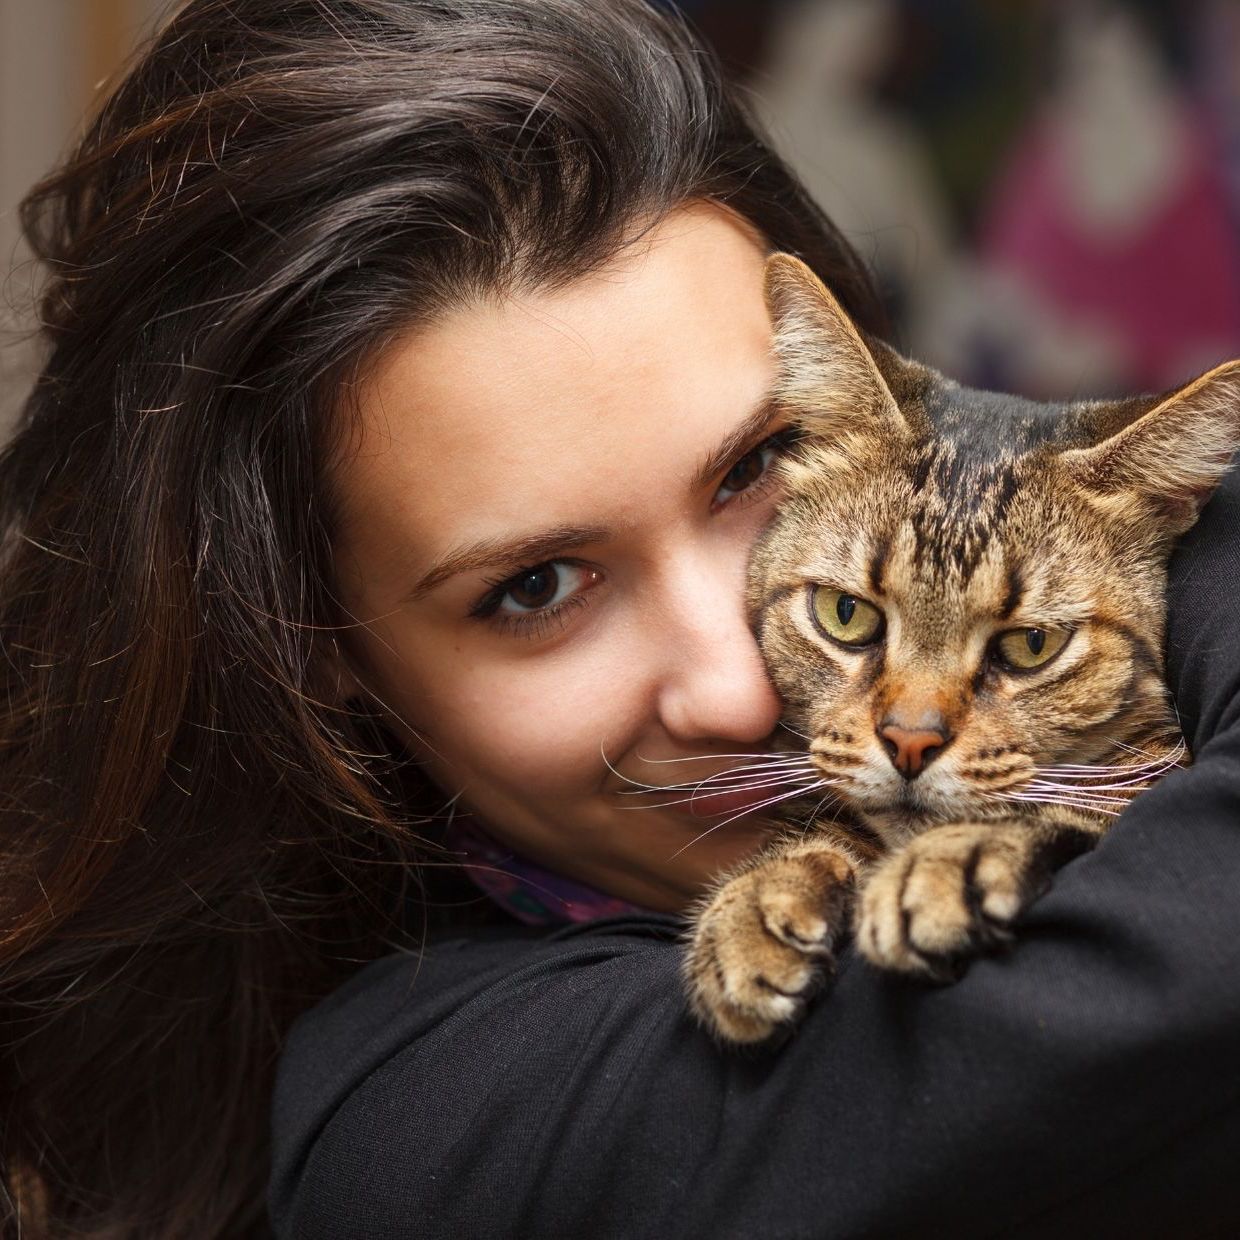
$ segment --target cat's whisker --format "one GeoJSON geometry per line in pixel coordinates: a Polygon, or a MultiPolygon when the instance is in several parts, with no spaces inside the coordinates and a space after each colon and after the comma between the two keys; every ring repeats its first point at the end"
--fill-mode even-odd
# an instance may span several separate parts
{"type": "MultiPolygon", "coordinates": [[[[807,788],[799,788],[772,798],[753,806],[746,807],[746,809],[712,826],[688,842],[667,860],[673,860],[680,856],[684,851],[703,840],[710,834],[745,815],[770,806],[798,795],[802,795],[810,791],[814,785],[807,788]]],[[[820,786],[829,781],[814,781],[820,786]]]]}
{"type": "Polygon", "coordinates": [[[1152,752],[1119,740],[1109,741],[1117,750],[1129,753],[1145,760],[1120,763],[1074,764],[1066,763],[1034,768],[1037,774],[1063,777],[1075,780],[1111,779],[1117,776],[1137,778],[1144,776],[1154,779],[1183,766],[1189,751],[1181,738],[1171,749],[1160,752],[1152,752]]]}
{"type": "Polygon", "coordinates": [[[1107,805],[1095,803],[1088,798],[1065,796],[1056,796],[1048,794],[1014,793],[993,794],[992,800],[1015,803],[1055,805],[1078,809],[1117,817],[1121,810],[1111,808],[1107,805]]]}
{"type": "Polygon", "coordinates": [[[713,774],[700,780],[690,780],[680,781],[684,786],[713,785],[729,782],[746,783],[774,776],[818,773],[818,767],[809,761],[783,764],[756,766],[748,768],[734,768],[713,774]]]}
{"type": "MultiPolygon", "coordinates": [[[[705,778],[711,778],[779,770],[798,766],[813,767],[808,754],[787,755],[771,755],[725,754],[721,755],[697,755],[690,757],[662,760],[640,759],[650,764],[665,764],[697,761],[705,759],[733,758],[748,759],[741,765],[730,767],[705,778]],[[761,761],[768,757],[771,761],[761,761]]],[[[620,773],[611,763],[607,762],[608,769],[623,781],[639,789],[656,789],[670,785],[649,784],[620,773]]],[[[688,785],[697,781],[686,780],[678,782],[688,785]]]]}
{"type": "MultiPolygon", "coordinates": [[[[705,799],[709,794],[694,791],[692,795],[680,797],[671,801],[653,801],[648,805],[629,805],[621,806],[622,810],[664,810],[680,805],[693,805],[705,799]]],[[[769,784],[770,790],[789,789],[794,792],[815,785],[817,780],[791,782],[782,779],[778,784],[769,784]]]]}
{"type": "Polygon", "coordinates": [[[642,784],[634,790],[621,792],[620,796],[641,796],[646,791],[665,791],[669,789],[693,789],[697,787],[708,787],[717,792],[725,785],[734,784],[739,788],[774,776],[809,775],[816,774],[816,766],[805,761],[796,761],[796,763],[776,763],[759,766],[738,766],[709,775],[700,780],[684,780],[671,784],[642,784]]]}
{"type": "Polygon", "coordinates": [[[1181,744],[1173,751],[1143,763],[1113,764],[1093,767],[1071,764],[1035,768],[1037,776],[1026,786],[1029,791],[1062,793],[1072,795],[1102,796],[1104,803],[1124,804],[1169,772],[1181,766],[1180,760],[1188,750],[1181,744]]]}
{"type": "Polygon", "coordinates": [[[839,802],[839,795],[829,791],[817,802],[814,808],[806,818],[802,827],[803,832],[810,829],[819,816],[824,806],[830,801],[839,802]]]}
{"type": "Polygon", "coordinates": [[[1138,763],[1130,762],[1108,764],[1104,763],[1056,764],[1046,769],[1065,769],[1089,771],[1098,770],[1126,770],[1140,767],[1178,764],[1187,752],[1186,747],[1182,745],[1172,751],[1151,757],[1147,761],[1138,763]]]}
{"type": "Polygon", "coordinates": [[[1062,805],[1064,808],[1081,811],[1086,811],[1092,814],[1108,817],[1118,817],[1120,811],[1103,807],[1079,806],[1071,802],[1063,802],[1053,801],[1039,802],[1021,801],[1016,803],[1023,805],[1036,804],[1044,804],[1054,806],[1062,805]]]}
{"type": "Polygon", "coordinates": [[[1101,798],[1082,796],[1068,792],[1044,791],[1012,794],[1015,798],[1031,801],[1048,799],[1074,804],[1083,808],[1106,808],[1115,807],[1117,813],[1129,804],[1128,799],[1111,797],[1101,798]]]}
{"type": "Polygon", "coordinates": [[[1137,777],[1160,775],[1182,766],[1178,755],[1142,763],[1114,764],[1089,766],[1066,764],[1034,768],[1037,774],[1063,775],[1075,779],[1111,778],[1118,775],[1137,777]]]}
{"type": "Polygon", "coordinates": [[[607,756],[605,752],[605,742],[600,741],[600,753],[603,760],[609,771],[618,778],[627,783],[632,784],[638,787],[643,787],[639,782],[632,779],[618,771],[607,756]]]}
{"type": "Polygon", "coordinates": [[[1108,803],[1127,804],[1131,799],[1131,795],[1072,785],[1063,785],[1048,783],[1036,782],[1012,785],[1001,791],[1001,795],[1053,795],[1071,797],[1108,803]]]}
{"type": "MultiPolygon", "coordinates": [[[[715,795],[714,789],[706,792],[696,791],[688,796],[665,802],[652,802],[647,804],[623,806],[619,808],[626,810],[641,810],[672,808],[679,805],[692,804],[710,795],[715,795]]],[[[803,781],[791,786],[787,780],[776,781],[769,785],[773,787],[783,786],[792,788],[792,793],[816,786],[819,781],[813,780],[807,782],[803,781]]],[[[748,807],[742,812],[747,813],[754,807],[748,807]]]]}
{"type": "Polygon", "coordinates": [[[1094,774],[1088,774],[1051,768],[1040,768],[1035,771],[1034,777],[1086,788],[1108,785],[1127,786],[1137,783],[1148,782],[1158,777],[1165,772],[1156,768],[1148,771],[1135,771],[1131,768],[1117,771],[1094,774]]]}
{"type": "Polygon", "coordinates": [[[1035,780],[1026,785],[1031,790],[1076,791],[1104,794],[1111,793],[1135,795],[1150,783],[1149,776],[1141,779],[1121,783],[1103,784],[1094,783],[1084,784],[1057,781],[1035,780]]]}
{"type": "Polygon", "coordinates": [[[1031,783],[1049,786],[1060,786],[1078,788],[1089,791],[1119,790],[1146,786],[1158,779],[1162,773],[1156,770],[1134,774],[1126,778],[1108,777],[1107,783],[1097,779],[1081,780],[1072,776],[1034,779],[1031,783]]]}
{"type": "Polygon", "coordinates": [[[692,805],[696,802],[705,800],[710,796],[728,795],[734,792],[749,792],[769,788],[789,787],[800,786],[802,781],[795,781],[783,779],[756,784],[752,784],[741,787],[723,787],[719,789],[682,789],[678,787],[664,790],[668,792],[688,792],[688,796],[678,796],[676,800],[658,802],[654,805],[629,805],[621,806],[622,810],[649,810],[649,808],[665,808],[671,805],[692,805]]]}
{"type": "MultiPolygon", "coordinates": [[[[770,762],[752,763],[726,768],[720,772],[716,772],[715,775],[736,774],[742,774],[752,772],[760,772],[798,766],[814,767],[813,759],[808,755],[799,755],[794,758],[788,758],[770,762]]],[[[707,776],[711,778],[716,776],[707,776]]]]}
{"type": "Polygon", "coordinates": [[[806,755],[794,754],[787,751],[767,751],[750,753],[724,753],[706,754],[687,756],[678,758],[656,759],[645,758],[640,755],[635,755],[640,762],[653,765],[663,765],[708,760],[731,759],[745,759],[758,761],[769,758],[782,759],[802,758],[806,755]]]}
{"type": "MultiPolygon", "coordinates": [[[[669,785],[648,784],[630,777],[621,773],[607,757],[601,744],[600,752],[604,762],[610,772],[622,781],[630,785],[639,792],[659,791],[665,789],[669,785]]],[[[724,774],[757,769],[756,765],[745,767],[737,767],[721,773],[724,774]]],[[[651,760],[643,759],[643,761],[685,761],[696,760],[691,758],[683,759],[659,760],[651,760]]],[[[787,765],[794,765],[797,760],[804,761],[806,757],[802,756],[798,759],[787,759],[787,765]]],[[[729,755],[700,755],[700,757],[720,757],[729,755]]],[[[784,766],[784,761],[773,765],[784,766]]],[[[742,757],[747,757],[750,755],[732,755],[742,757]]]]}
{"type": "Polygon", "coordinates": [[[744,779],[800,769],[810,771],[818,769],[808,754],[803,754],[766,762],[751,762],[725,768],[700,779],[696,778],[682,780],[670,785],[640,785],[646,787],[693,786],[700,783],[730,779],[744,779]]]}
{"type": "Polygon", "coordinates": [[[1121,741],[1113,742],[1117,748],[1122,750],[1147,759],[1151,763],[1157,763],[1173,757],[1178,765],[1180,759],[1187,755],[1187,744],[1180,738],[1170,753],[1158,754],[1121,741]]]}
{"type": "Polygon", "coordinates": [[[1031,781],[1022,785],[1015,786],[1015,794],[1033,793],[1037,794],[1048,793],[1082,797],[1088,799],[1125,804],[1136,795],[1135,791],[1121,790],[1059,783],[1048,781],[1031,781]]]}
{"type": "MultiPolygon", "coordinates": [[[[683,795],[683,801],[691,801],[711,796],[747,792],[769,787],[789,786],[794,780],[801,780],[813,777],[807,773],[739,784],[709,785],[670,785],[652,789],[640,793],[634,790],[619,791],[618,796],[650,798],[659,795],[683,795]]],[[[641,808],[641,805],[635,804],[626,808],[641,808]]]]}
{"type": "Polygon", "coordinates": [[[1112,742],[1119,748],[1131,753],[1140,754],[1145,756],[1150,752],[1130,743],[1118,740],[1112,742]]]}
{"type": "Polygon", "coordinates": [[[1130,764],[1100,765],[1058,765],[1033,768],[1038,773],[1060,773],[1082,778],[1104,777],[1152,769],[1160,769],[1165,765],[1169,767],[1177,764],[1152,764],[1130,764]]]}

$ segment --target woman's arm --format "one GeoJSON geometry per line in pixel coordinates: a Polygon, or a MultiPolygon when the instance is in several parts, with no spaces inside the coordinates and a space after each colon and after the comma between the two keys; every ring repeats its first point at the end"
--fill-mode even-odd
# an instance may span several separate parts
{"type": "Polygon", "coordinates": [[[433,947],[421,965],[398,957],[379,962],[299,1024],[283,1064],[276,1104],[272,1210],[281,1237],[489,1236],[766,1237],[924,1234],[1203,1235],[1240,1221],[1240,1069],[1240,635],[1234,594],[1240,586],[1240,479],[1230,477],[1172,565],[1171,676],[1197,762],[1141,796],[1095,852],[1069,865],[1023,921],[1014,952],[978,962],[958,985],[935,990],[882,975],[847,953],[836,981],[782,1050],[746,1055],[718,1051],[685,1015],[673,923],[661,918],[600,925],[538,941],[517,930],[478,944],[433,947]]]}

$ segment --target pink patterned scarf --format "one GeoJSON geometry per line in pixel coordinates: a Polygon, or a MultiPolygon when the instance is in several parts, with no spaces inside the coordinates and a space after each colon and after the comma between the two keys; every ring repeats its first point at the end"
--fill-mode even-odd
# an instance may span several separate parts
{"type": "Polygon", "coordinates": [[[449,851],[460,855],[463,870],[473,883],[495,903],[525,924],[536,926],[554,926],[646,911],[635,905],[559,874],[517,854],[485,832],[474,817],[463,815],[453,819],[445,833],[444,844],[449,851]]]}

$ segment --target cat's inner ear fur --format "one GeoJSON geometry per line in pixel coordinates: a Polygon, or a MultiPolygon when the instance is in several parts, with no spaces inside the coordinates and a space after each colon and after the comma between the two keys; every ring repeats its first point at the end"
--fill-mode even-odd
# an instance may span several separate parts
{"type": "MultiPolygon", "coordinates": [[[[1191,527],[1240,446],[1240,359],[1222,364],[1156,402],[1146,411],[1091,446],[1063,452],[1060,461],[1097,504],[1118,515],[1159,520],[1172,536],[1191,527]]],[[[1097,420],[1100,428],[1110,421],[1106,407],[1099,408],[1097,420]]]]}
{"type": "Polygon", "coordinates": [[[912,438],[910,430],[889,387],[854,325],[832,294],[807,265],[789,254],[777,253],[768,258],[765,269],[765,295],[773,326],[773,346],[778,368],[773,398],[805,431],[835,440],[858,435],[888,443],[912,438]]]}

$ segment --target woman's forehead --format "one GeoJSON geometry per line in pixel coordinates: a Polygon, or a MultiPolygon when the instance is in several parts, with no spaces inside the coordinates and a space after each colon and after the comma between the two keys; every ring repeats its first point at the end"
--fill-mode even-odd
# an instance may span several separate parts
{"type": "Polygon", "coordinates": [[[527,519],[532,505],[554,520],[561,502],[572,508],[620,483],[620,495],[632,493],[632,470],[644,462],[648,478],[660,461],[698,454],[760,402],[770,379],[770,326],[761,288],[765,249],[747,226],[722,209],[698,205],[675,213],[604,269],[562,288],[473,303],[407,335],[379,356],[358,392],[359,435],[331,467],[346,543],[398,536],[432,540],[441,528],[479,520],[496,526],[527,519]]]}

